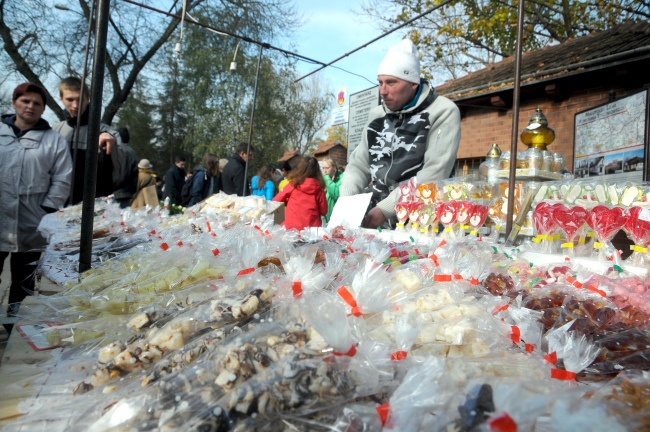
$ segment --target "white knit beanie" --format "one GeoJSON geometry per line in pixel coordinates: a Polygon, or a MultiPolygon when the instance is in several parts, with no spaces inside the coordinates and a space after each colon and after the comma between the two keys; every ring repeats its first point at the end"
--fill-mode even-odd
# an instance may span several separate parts
{"type": "Polygon", "coordinates": [[[404,39],[389,49],[385,57],[381,63],[378,70],[378,75],[390,75],[416,84],[420,84],[420,65],[419,54],[416,47],[410,39],[404,39]]]}

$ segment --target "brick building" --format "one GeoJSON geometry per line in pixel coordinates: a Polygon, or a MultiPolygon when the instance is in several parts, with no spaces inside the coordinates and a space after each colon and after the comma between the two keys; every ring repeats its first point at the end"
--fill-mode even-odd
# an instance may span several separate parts
{"type": "MultiPolygon", "coordinates": [[[[650,23],[626,23],[605,31],[601,31],[523,55],[521,65],[520,102],[518,137],[526,127],[537,108],[541,108],[548,120],[549,127],[555,130],[556,138],[548,150],[564,153],[569,170],[573,167],[574,131],[575,114],[650,87],[650,23]]],[[[509,58],[493,65],[437,87],[439,93],[453,100],[461,110],[462,122],[462,135],[456,170],[457,174],[475,171],[494,142],[504,151],[510,150],[511,144],[513,106],[514,58],[509,58]]],[[[519,140],[518,151],[523,151],[528,148],[519,140]]]]}
{"type": "Polygon", "coordinates": [[[340,140],[332,140],[328,141],[325,141],[319,144],[319,146],[314,150],[311,153],[316,159],[320,161],[328,156],[340,167],[345,167],[347,164],[347,149],[340,140]]]}

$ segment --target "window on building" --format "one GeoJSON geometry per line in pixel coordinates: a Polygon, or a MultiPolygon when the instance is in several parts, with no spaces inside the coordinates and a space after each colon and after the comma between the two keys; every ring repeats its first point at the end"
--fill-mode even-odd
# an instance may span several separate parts
{"type": "Polygon", "coordinates": [[[485,161],[485,158],[466,158],[464,159],[457,159],[455,167],[455,176],[460,177],[464,176],[473,175],[478,178],[479,176],[479,167],[482,162],[485,161]]]}

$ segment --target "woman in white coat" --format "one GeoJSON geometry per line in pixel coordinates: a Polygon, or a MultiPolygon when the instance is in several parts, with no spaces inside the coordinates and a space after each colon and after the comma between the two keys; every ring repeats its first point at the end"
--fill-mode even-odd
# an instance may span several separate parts
{"type": "MultiPolygon", "coordinates": [[[[41,118],[45,108],[46,93],[42,87],[32,83],[24,83],[15,88],[11,101],[16,114],[3,115],[0,124],[0,171],[2,175],[0,181],[0,269],[2,269],[5,259],[10,256],[11,282],[9,296],[9,315],[15,315],[22,300],[34,290],[33,274],[46,243],[37,229],[42,217],[63,207],[70,191],[72,164],[66,141],[62,136],[52,130],[48,122],[41,118]]],[[[5,325],[6,330],[11,331],[11,325],[5,325]]]]}

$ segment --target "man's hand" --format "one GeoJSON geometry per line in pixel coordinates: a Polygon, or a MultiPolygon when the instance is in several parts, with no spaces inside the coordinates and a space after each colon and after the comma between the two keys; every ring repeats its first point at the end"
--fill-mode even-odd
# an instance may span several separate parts
{"type": "Polygon", "coordinates": [[[117,144],[116,140],[110,133],[104,132],[99,135],[99,149],[105,149],[107,155],[110,155],[112,150],[117,144]]]}
{"type": "Polygon", "coordinates": [[[367,228],[373,229],[382,226],[386,222],[386,218],[383,213],[378,207],[374,207],[367,213],[362,222],[362,227],[367,228]]]}

